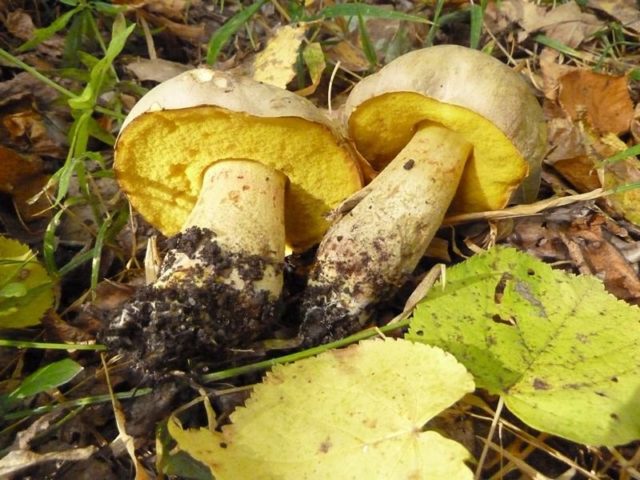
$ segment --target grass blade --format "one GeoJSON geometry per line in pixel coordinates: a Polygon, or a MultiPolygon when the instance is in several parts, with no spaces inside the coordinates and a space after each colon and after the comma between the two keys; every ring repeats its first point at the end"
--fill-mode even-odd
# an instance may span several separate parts
{"type": "Polygon", "coordinates": [[[78,96],[67,101],[73,110],[82,110],[94,108],[97,98],[101,92],[101,88],[106,74],[111,68],[113,62],[123,49],[127,39],[136,27],[135,23],[126,28],[126,21],[122,15],[119,15],[113,25],[112,33],[112,37],[104,57],[91,69],[89,81],[82,93],[78,96]]]}
{"type": "Polygon", "coordinates": [[[596,165],[596,168],[600,168],[606,165],[615,163],[640,154],[640,144],[637,144],[613,155],[603,160],[596,165]]]}
{"type": "Polygon", "coordinates": [[[367,31],[365,23],[362,15],[358,15],[358,24],[361,42],[363,47],[363,51],[366,57],[369,62],[371,68],[375,68],[377,64],[377,56],[376,51],[373,45],[370,37],[367,31]]]}
{"type": "Polygon", "coordinates": [[[473,4],[470,8],[470,48],[478,49],[483,26],[484,9],[482,6],[473,4]]]}
{"type": "MultiPolygon", "coordinates": [[[[60,408],[73,408],[87,406],[101,403],[112,402],[111,394],[103,394],[59,403],[59,404],[46,405],[30,409],[13,412],[4,415],[4,420],[16,420],[53,411],[60,408]]],[[[147,395],[152,392],[152,388],[143,388],[125,392],[117,393],[113,394],[116,399],[129,399],[147,395]]]]}
{"type": "Polygon", "coordinates": [[[75,14],[87,7],[84,5],[80,5],[75,8],[67,12],[58,18],[56,20],[46,27],[37,29],[33,32],[33,38],[19,46],[16,50],[17,52],[21,53],[36,47],[43,42],[49,39],[58,32],[66,27],[68,23],[75,14]]]}
{"type": "Polygon", "coordinates": [[[232,17],[212,35],[207,48],[206,62],[211,65],[215,63],[222,49],[228,41],[262,6],[267,0],[259,0],[243,10],[237,13],[232,17]]]}
{"type": "Polygon", "coordinates": [[[433,19],[431,28],[430,28],[425,41],[425,46],[432,46],[436,35],[440,27],[440,16],[445,3],[444,0],[437,0],[435,7],[433,19]]]}
{"type": "Polygon", "coordinates": [[[57,350],[74,351],[79,350],[98,351],[102,351],[106,350],[106,346],[99,344],[75,344],[39,342],[3,339],[0,339],[0,347],[28,348],[35,349],[46,349],[57,350]]]}

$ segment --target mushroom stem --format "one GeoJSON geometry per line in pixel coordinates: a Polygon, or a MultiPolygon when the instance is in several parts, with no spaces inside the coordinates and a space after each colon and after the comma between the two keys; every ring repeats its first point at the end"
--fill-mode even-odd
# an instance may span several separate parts
{"type": "Polygon", "coordinates": [[[412,139],[387,167],[361,193],[359,202],[331,227],[320,245],[303,302],[304,317],[300,332],[306,344],[322,343],[340,338],[362,327],[376,304],[392,296],[416,267],[440,225],[455,193],[472,146],[459,134],[438,125],[426,124],[415,133],[412,139]]]}
{"type": "Polygon", "coordinates": [[[113,322],[107,336],[118,337],[128,350],[134,351],[148,371],[162,371],[184,365],[186,355],[195,364],[202,361],[207,362],[237,347],[247,345],[265,331],[277,318],[283,281],[285,232],[284,212],[286,176],[270,167],[248,160],[225,160],[214,164],[206,170],[200,195],[181,232],[168,241],[168,250],[156,281],[140,290],[133,301],[127,304],[118,319],[113,322]]]}
{"type": "MultiPolygon", "coordinates": [[[[197,202],[183,226],[183,232],[192,227],[211,230],[215,235],[215,241],[221,250],[229,254],[237,254],[247,256],[258,256],[266,262],[263,277],[253,281],[253,289],[269,291],[271,299],[279,298],[283,283],[281,263],[283,263],[285,248],[284,197],[287,178],[280,172],[263,164],[249,160],[228,160],[215,163],[206,170],[197,202]]],[[[191,268],[193,260],[183,255],[175,260],[170,268],[165,271],[158,281],[167,282],[185,267],[191,268]]],[[[242,275],[237,271],[220,280],[241,290],[245,285],[242,275]]]]}

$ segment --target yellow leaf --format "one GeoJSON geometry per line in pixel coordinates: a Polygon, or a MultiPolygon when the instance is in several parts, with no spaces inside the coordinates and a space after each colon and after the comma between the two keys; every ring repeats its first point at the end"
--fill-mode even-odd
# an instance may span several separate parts
{"type": "Polygon", "coordinates": [[[298,94],[302,96],[312,95],[316,90],[321,81],[322,75],[326,67],[325,57],[320,43],[315,42],[308,45],[303,51],[302,55],[308,70],[312,83],[312,84],[296,92],[298,94]]]}
{"type": "Polygon", "coordinates": [[[287,84],[295,77],[295,66],[298,56],[298,52],[306,31],[307,25],[289,25],[279,29],[274,36],[269,41],[265,49],[256,56],[254,63],[254,68],[253,79],[261,82],[266,83],[282,88],[286,88],[287,84]]]}
{"type": "Polygon", "coordinates": [[[183,430],[176,419],[169,422],[169,431],[181,449],[208,466],[217,480],[249,478],[292,480],[309,479],[348,478],[359,479],[384,478],[472,479],[472,473],[464,463],[470,456],[463,446],[432,431],[423,431],[425,423],[474,388],[472,377],[452,356],[440,349],[401,340],[366,340],[345,349],[326,352],[316,357],[274,368],[255,389],[251,398],[231,415],[232,424],[225,426],[220,434],[207,429],[183,430]]]}

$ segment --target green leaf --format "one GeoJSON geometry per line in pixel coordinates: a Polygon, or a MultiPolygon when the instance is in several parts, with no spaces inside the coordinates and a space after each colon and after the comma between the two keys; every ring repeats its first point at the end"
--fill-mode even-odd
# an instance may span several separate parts
{"type": "Polygon", "coordinates": [[[77,375],[84,367],[70,359],[64,359],[59,361],[46,365],[24,379],[19,387],[12,392],[9,397],[15,399],[21,399],[38,394],[67,383],[77,375]]]}
{"type": "Polygon", "coordinates": [[[221,27],[213,34],[209,41],[207,49],[206,62],[211,65],[216,62],[221,50],[228,41],[262,6],[267,0],[259,0],[243,10],[237,13],[232,17],[221,27]]]}
{"type": "Polygon", "coordinates": [[[219,432],[207,429],[183,430],[176,419],[170,419],[168,427],[179,448],[210,467],[216,480],[254,478],[258,471],[262,480],[365,478],[395,478],[470,479],[474,476],[464,463],[470,457],[465,448],[433,431],[424,430],[428,421],[474,388],[471,376],[452,356],[439,349],[401,340],[377,339],[362,342],[341,350],[334,350],[284,366],[276,366],[254,390],[251,398],[231,415],[232,424],[226,426],[219,432]]]}
{"type": "Polygon", "coordinates": [[[48,26],[44,28],[36,29],[33,33],[33,38],[32,38],[17,48],[16,51],[21,53],[36,47],[41,43],[49,39],[58,32],[66,27],[68,23],[74,15],[85,8],[85,5],[80,5],[59,17],[48,26]]]}
{"type": "Polygon", "coordinates": [[[68,100],[70,107],[77,110],[93,109],[106,75],[115,59],[120,53],[124,47],[127,39],[131,33],[135,28],[135,23],[126,28],[126,21],[122,15],[118,15],[113,25],[112,32],[112,37],[104,57],[92,68],[90,75],[90,79],[83,92],[76,97],[68,100]]]}
{"type": "Polygon", "coordinates": [[[575,276],[556,270],[528,255],[509,248],[496,248],[447,270],[445,289],[434,287],[427,298],[416,308],[407,338],[443,348],[451,353],[471,371],[478,385],[492,393],[502,395],[508,408],[530,426],[581,443],[596,445],[618,445],[640,438],[640,409],[637,402],[640,389],[640,311],[608,294],[599,280],[591,276],[575,276]]]}
{"type": "Polygon", "coordinates": [[[28,247],[17,241],[0,236],[0,329],[21,328],[38,324],[44,313],[53,306],[54,297],[53,293],[52,282],[43,266],[36,260],[35,255],[28,247]]]}
{"type": "Polygon", "coordinates": [[[357,3],[343,3],[326,7],[309,20],[320,19],[325,19],[339,17],[373,17],[394,20],[407,21],[421,23],[431,23],[426,19],[419,16],[407,14],[393,10],[376,6],[357,3]]]}
{"type": "MultiPolygon", "coordinates": [[[[13,297],[24,297],[28,292],[27,288],[25,284],[21,282],[12,282],[0,287],[0,297],[8,298],[13,297]]],[[[0,315],[2,314],[0,311],[0,315]]]]}

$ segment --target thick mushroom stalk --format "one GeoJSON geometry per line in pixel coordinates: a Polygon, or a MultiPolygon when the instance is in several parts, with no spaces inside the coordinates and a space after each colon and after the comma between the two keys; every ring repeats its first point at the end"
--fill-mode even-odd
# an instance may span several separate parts
{"type": "Polygon", "coordinates": [[[425,125],[418,129],[410,141],[395,158],[357,197],[358,203],[330,228],[319,248],[303,303],[305,315],[301,329],[301,335],[307,344],[323,343],[340,338],[360,328],[366,321],[373,307],[379,302],[395,292],[413,271],[441,224],[448,207],[456,192],[466,161],[473,147],[462,136],[446,128],[435,125],[425,125]]]}
{"type": "Polygon", "coordinates": [[[129,341],[138,343],[138,354],[150,370],[162,370],[182,357],[194,359],[215,357],[221,350],[244,344],[261,334],[276,319],[283,282],[283,267],[285,240],[284,209],[286,178],[283,174],[265,165],[248,160],[219,161],[206,170],[198,199],[181,232],[172,238],[157,281],[143,289],[136,299],[124,308],[118,320],[112,324],[112,331],[129,334],[129,341]]]}
{"type": "Polygon", "coordinates": [[[234,265],[222,268],[199,260],[207,246],[206,241],[191,255],[175,250],[169,252],[155,287],[183,282],[196,267],[239,291],[268,292],[270,301],[276,301],[281,293],[283,282],[282,273],[285,245],[284,208],[286,177],[276,170],[260,163],[247,160],[232,160],[217,162],[206,170],[197,202],[182,228],[183,233],[193,228],[210,230],[215,235],[212,239],[223,252],[248,258],[260,259],[264,270],[248,276],[243,265],[234,265]]]}

